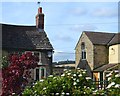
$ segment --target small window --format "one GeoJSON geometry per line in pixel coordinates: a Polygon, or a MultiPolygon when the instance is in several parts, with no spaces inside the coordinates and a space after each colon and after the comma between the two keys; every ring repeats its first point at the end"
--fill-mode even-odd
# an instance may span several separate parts
{"type": "Polygon", "coordinates": [[[41,68],[41,78],[44,78],[45,77],[45,73],[44,70],[45,72],[44,68],[41,68]]]}
{"type": "Polygon", "coordinates": [[[36,69],[36,80],[39,80],[39,69],[36,69]]]}
{"type": "Polygon", "coordinates": [[[86,43],[82,42],[81,47],[82,50],[86,49],[85,48],[85,44],[86,43]]]}
{"type": "Polygon", "coordinates": [[[82,51],[82,59],[86,59],[86,52],[84,51],[82,51]]]}
{"type": "Polygon", "coordinates": [[[86,43],[82,42],[81,47],[81,52],[82,50],[81,55],[81,59],[84,60],[86,59],[86,55],[85,44],[86,43]]]}
{"type": "Polygon", "coordinates": [[[37,81],[41,79],[46,78],[46,68],[45,67],[42,67],[35,69],[35,80],[37,81]]]}
{"type": "Polygon", "coordinates": [[[41,52],[34,52],[34,55],[38,57],[39,59],[39,63],[43,63],[41,61],[41,52]]]}

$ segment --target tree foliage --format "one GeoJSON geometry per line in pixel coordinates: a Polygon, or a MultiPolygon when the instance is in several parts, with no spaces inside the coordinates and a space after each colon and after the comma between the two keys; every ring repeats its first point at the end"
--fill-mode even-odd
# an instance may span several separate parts
{"type": "Polygon", "coordinates": [[[8,96],[14,94],[12,93],[16,94],[20,94],[21,92],[24,88],[24,87],[28,81],[28,78],[30,75],[29,69],[32,69],[36,67],[37,65],[38,57],[34,56],[31,52],[27,52],[21,55],[16,53],[15,54],[11,54],[7,57],[3,57],[2,68],[2,79],[3,77],[2,86],[2,96],[8,96]]]}

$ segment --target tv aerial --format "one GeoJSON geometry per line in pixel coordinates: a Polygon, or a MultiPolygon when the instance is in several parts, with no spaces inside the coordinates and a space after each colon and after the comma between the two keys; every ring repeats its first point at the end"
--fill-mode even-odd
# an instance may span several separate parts
{"type": "Polygon", "coordinates": [[[41,2],[40,1],[36,3],[38,4],[38,7],[40,7],[41,2]]]}

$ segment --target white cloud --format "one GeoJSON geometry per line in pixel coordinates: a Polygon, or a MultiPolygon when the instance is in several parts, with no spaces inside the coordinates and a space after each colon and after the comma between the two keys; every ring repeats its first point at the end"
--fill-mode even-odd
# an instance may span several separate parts
{"type": "Polygon", "coordinates": [[[72,36],[65,35],[63,32],[63,34],[59,33],[61,34],[55,36],[53,39],[54,40],[62,41],[66,42],[70,42],[74,40],[73,39],[72,36]]]}
{"type": "Polygon", "coordinates": [[[76,25],[71,27],[70,30],[76,31],[76,32],[89,31],[93,31],[97,30],[97,27],[93,25],[89,24],[85,24],[87,25],[76,25]]]}
{"type": "Polygon", "coordinates": [[[93,16],[106,17],[111,17],[118,16],[118,12],[117,9],[105,8],[101,8],[94,10],[92,14],[93,16]]]}
{"type": "Polygon", "coordinates": [[[83,8],[79,8],[81,7],[77,8],[74,8],[69,10],[69,13],[73,15],[79,16],[87,14],[87,10],[83,8]]]}

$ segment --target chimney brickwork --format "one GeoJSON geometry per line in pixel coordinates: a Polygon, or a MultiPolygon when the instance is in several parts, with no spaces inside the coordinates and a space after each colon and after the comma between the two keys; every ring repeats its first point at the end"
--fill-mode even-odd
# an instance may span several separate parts
{"type": "Polygon", "coordinates": [[[38,14],[36,16],[36,28],[40,29],[44,29],[44,14],[42,12],[42,8],[40,6],[38,9],[38,14]]]}

